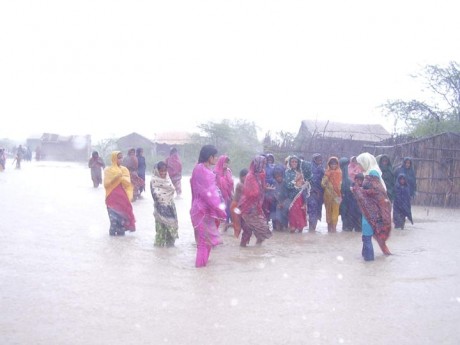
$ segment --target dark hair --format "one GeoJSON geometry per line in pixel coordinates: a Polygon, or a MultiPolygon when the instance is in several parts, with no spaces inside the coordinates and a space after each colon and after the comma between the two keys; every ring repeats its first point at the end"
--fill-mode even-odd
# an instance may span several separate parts
{"type": "Polygon", "coordinates": [[[364,180],[364,175],[363,173],[359,173],[355,175],[355,179],[364,180]]]}
{"type": "Polygon", "coordinates": [[[243,177],[247,175],[248,173],[248,169],[246,168],[244,168],[240,171],[239,176],[242,177],[243,177]]]}
{"type": "Polygon", "coordinates": [[[137,148],[136,150],[136,154],[137,156],[140,155],[141,152],[143,152],[143,148],[137,148]]]}
{"type": "Polygon", "coordinates": [[[164,168],[167,168],[167,164],[163,161],[159,161],[159,162],[155,164],[157,165],[155,165],[158,170],[160,170],[164,168]]]}
{"type": "Polygon", "coordinates": [[[173,147],[170,149],[170,155],[178,152],[177,148],[173,147]]]}
{"type": "Polygon", "coordinates": [[[198,163],[203,163],[208,161],[211,156],[215,156],[217,153],[218,152],[215,146],[211,145],[204,145],[201,149],[199,154],[198,163]]]}
{"type": "Polygon", "coordinates": [[[92,153],[92,157],[94,158],[99,156],[99,155],[97,151],[93,151],[92,153]]]}

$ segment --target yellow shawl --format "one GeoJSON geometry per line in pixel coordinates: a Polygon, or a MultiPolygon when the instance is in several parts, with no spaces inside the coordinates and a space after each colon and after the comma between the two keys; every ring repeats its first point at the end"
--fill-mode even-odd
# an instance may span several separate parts
{"type": "Polygon", "coordinates": [[[106,190],[106,199],[114,189],[121,183],[123,188],[127,195],[129,200],[132,201],[133,197],[133,187],[131,183],[130,175],[129,171],[126,167],[118,165],[118,159],[117,157],[120,151],[113,151],[111,155],[111,159],[112,165],[104,170],[104,186],[106,190]]]}

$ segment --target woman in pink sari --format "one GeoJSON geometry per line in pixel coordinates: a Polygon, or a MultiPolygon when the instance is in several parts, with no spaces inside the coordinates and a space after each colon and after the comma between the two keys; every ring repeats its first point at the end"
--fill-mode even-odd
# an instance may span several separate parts
{"type": "Polygon", "coordinates": [[[211,168],[216,162],[217,149],[212,145],[204,145],[200,152],[198,162],[194,167],[190,181],[191,185],[192,199],[192,204],[190,212],[191,218],[195,233],[195,238],[197,246],[196,267],[203,267],[207,265],[210,253],[212,247],[222,243],[221,237],[219,231],[219,224],[226,219],[225,204],[216,183],[216,177],[211,168]]]}
{"type": "Polygon", "coordinates": [[[233,197],[234,189],[234,182],[231,169],[228,167],[230,160],[227,155],[221,155],[214,169],[216,176],[216,181],[217,185],[220,190],[226,206],[225,210],[227,215],[224,230],[226,231],[229,225],[230,221],[230,205],[232,201],[233,197]]]}
{"type": "Polygon", "coordinates": [[[181,188],[182,170],[182,164],[176,148],[171,148],[169,156],[165,160],[167,166],[168,174],[174,186],[176,191],[177,197],[180,197],[182,192],[181,188]]]}

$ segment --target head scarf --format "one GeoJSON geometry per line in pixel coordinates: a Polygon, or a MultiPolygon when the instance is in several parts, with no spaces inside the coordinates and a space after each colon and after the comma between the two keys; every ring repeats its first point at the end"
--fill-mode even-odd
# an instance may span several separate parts
{"type": "Polygon", "coordinates": [[[342,171],[340,169],[339,165],[339,161],[337,157],[331,156],[328,160],[326,170],[324,174],[328,179],[331,184],[334,191],[337,196],[341,196],[342,171]],[[337,163],[337,167],[335,170],[331,169],[329,165],[332,160],[335,160],[337,163]]]}
{"type": "Polygon", "coordinates": [[[104,171],[104,186],[106,190],[106,197],[121,183],[130,201],[132,200],[133,196],[133,187],[131,183],[130,174],[129,170],[126,167],[118,165],[118,155],[122,151],[113,151],[111,155],[111,166],[107,167],[104,171]]]}
{"type": "Polygon", "coordinates": [[[245,179],[242,196],[239,205],[239,207],[242,213],[249,213],[256,208],[257,213],[262,215],[263,213],[262,205],[264,200],[265,190],[265,170],[266,158],[260,155],[255,157],[251,163],[248,174],[245,179]]]}
{"type": "Polygon", "coordinates": [[[234,189],[234,182],[231,169],[228,167],[224,169],[224,165],[228,160],[228,155],[221,155],[219,158],[217,163],[214,169],[216,176],[216,183],[220,190],[225,201],[229,202],[232,198],[234,189]]]}
{"type": "Polygon", "coordinates": [[[386,186],[382,178],[382,171],[381,171],[375,158],[371,153],[365,152],[366,153],[362,153],[357,157],[357,161],[363,169],[363,173],[365,176],[370,174],[368,173],[372,170],[376,171],[379,175],[380,180],[384,189],[386,190],[386,186]]]}

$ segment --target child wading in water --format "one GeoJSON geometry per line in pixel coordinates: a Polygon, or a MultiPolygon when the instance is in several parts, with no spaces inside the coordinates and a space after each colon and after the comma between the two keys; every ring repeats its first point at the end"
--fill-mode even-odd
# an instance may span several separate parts
{"type": "Polygon", "coordinates": [[[175,241],[178,237],[178,222],[176,209],[174,201],[175,188],[167,173],[167,166],[165,162],[161,161],[156,164],[154,168],[150,186],[152,195],[154,202],[154,212],[156,233],[154,245],[160,247],[170,247],[174,246],[175,241]]]}
{"type": "Polygon", "coordinates": [[[403,230],[405,225],[405,221],[406,217],[413,224],[411,209],[411,203],[410,188],[408,184],[406,179],[405,174],[401,173],[398,177],[394,189],[394,194],[393,215],[394,225],[395,229],[399,229],[403,230]]]}

